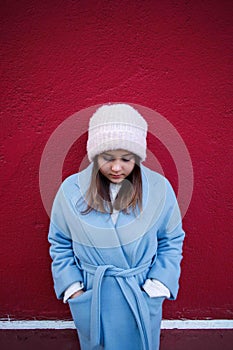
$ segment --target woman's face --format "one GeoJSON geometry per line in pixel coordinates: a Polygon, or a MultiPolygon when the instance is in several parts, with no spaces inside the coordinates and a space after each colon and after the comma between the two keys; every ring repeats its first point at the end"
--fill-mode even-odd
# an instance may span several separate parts
{"type": "Polygon", "coordinates": [[[98,157],[98,164],[100,172],[111,182],[116,183],[120,183],[131,173],[134,168],[135,164],[135,156],[131,152],[124,150],[120,149],[118,150],[114,150],[108,151],[101,153],[98,157]]]}

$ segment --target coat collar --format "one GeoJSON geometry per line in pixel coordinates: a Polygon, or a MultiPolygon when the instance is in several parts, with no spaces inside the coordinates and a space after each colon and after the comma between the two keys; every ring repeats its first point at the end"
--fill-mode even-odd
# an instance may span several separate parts
{"type": "MultiPolygon", "coordinates": [[[[132,210],[129,214],[119,213],[116,225],[113,224],[110,214],[104,214],[94,210],[87,214],[78,216],[82,221],[82,227],[88,236],[92,237],[90,244],[103,248],[116,247],[130,243],[142,237],[156,222],[159,218],[164,207],[166,186],[164,177],[141,164],[142,182],[142,188],[143,194],[142,199],[143,209],[142,213],[136,215],[132,210]]],[[[81,195],[84,209],[86,204],[85,200],[85,196],[90,184],[93,162],[90,165],[78,174],[76,184],[79,188],[81,195]]]]}

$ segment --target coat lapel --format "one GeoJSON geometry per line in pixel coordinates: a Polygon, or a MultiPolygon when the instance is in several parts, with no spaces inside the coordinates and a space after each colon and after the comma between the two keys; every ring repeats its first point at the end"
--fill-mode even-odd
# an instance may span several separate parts
{"type": "MultiPolygon", "coordinates": [[[[123,268],[128,268],[129,266],[126,258],[115,226],[109,213],[103,213],[93,210],[89,213],[85,215],[80,214],[80,210],[85,209],[87,204],[85,200],[85,196],[90,184],[91,175],[93,164],[91,163],[83,172],[79,173],[77,180],[77,184],[81,193],[81,197],[79,201],[79,205],[78,212],[79,210],[78,219],[81,224],[82,228],[81,240],[78,236],[79,243],[92,247],[96,252],[107,265],[108,261],[109,254],[108,250],[113,248],[114,260],[123,268]]],[[[111,255],[111,260],[113,258],[111,255]]]]}
{"type": "Polygon", "coordinates": [[[140,214],[138,209],[137,216],[131,211],[129,215],[127,215],[120,213],[116,224],[116,228],[120,242],[123,245],[131,243],[142,237],[159,219],[165,204],[165,197],[166,189],[165,178],[158,174],[156,174],[149,169],[142,165],[141,164],[142,180],[142,188],[143,194],[142,199],[143,209],[140,214]]]}

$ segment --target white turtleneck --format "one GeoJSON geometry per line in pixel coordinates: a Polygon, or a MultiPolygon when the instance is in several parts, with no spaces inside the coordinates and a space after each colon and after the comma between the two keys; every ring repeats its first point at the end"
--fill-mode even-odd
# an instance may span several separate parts
{"type": "MultiPolygon", "coordinates": [[[[110,196],[112,204],[113,204],[118,193],[121,187],[121,182],[120,184],[110,183],[109,189],[110,193],[110,196]]],[[[113,209],[113,213],[111,215],[112,220],[115,226],[118,217],[119,211],[114,208],[113,209]]]]}

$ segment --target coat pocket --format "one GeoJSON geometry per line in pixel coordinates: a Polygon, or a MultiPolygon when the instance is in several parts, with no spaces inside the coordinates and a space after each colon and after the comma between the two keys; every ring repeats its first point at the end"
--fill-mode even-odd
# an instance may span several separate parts
{"type": "Polygon", "coordinates": [[[91,308],[92,290],[88,290],[84,292],[84,293],[77,297],[68,299],[68,302],[72,316],[75,326],[80,334],[85,337],[85,338],[90,339],[90,320],[91,308]]]}
{"type": "Polygon", "coordinates": [[[151,316],[155,316],[163,314],[162,313],[162,305],[165,299],[165,297],[151,297],[144,291],[143,290],[143,295],[146,300],[150,313],[151,316]]]}

